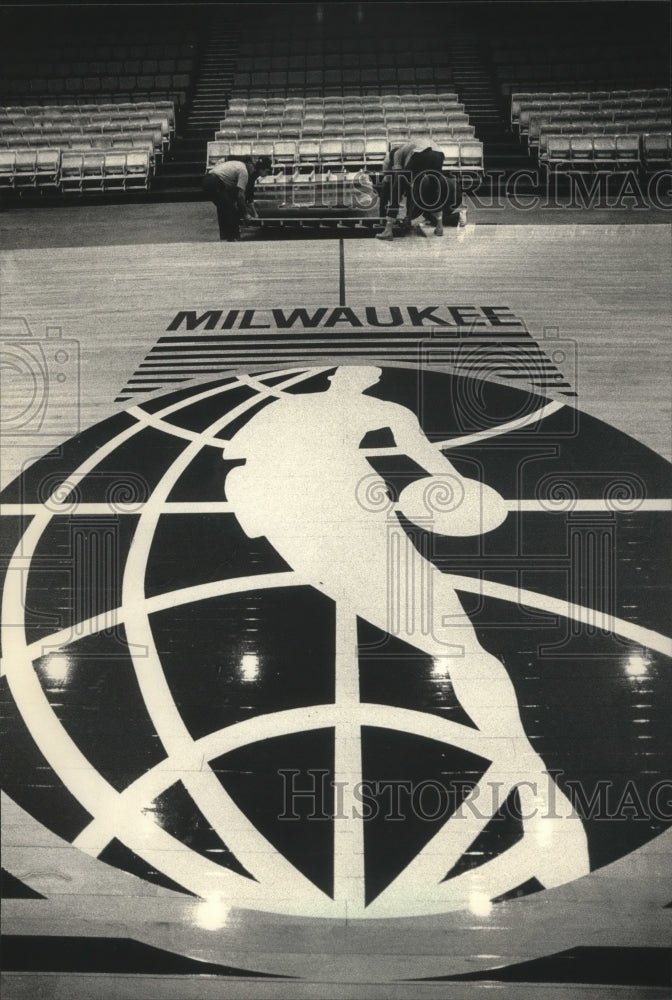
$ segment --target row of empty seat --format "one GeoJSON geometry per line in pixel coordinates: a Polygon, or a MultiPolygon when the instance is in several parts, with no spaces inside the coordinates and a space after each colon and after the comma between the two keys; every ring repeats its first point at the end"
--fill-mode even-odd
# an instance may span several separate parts
{"type": "Polygon", "coordinates": [[[606,91],[515,91],[511,97],[511,122],[532,153],[536,153],[542,166],[557,173],[568,170],[588,170],[621,171],[631,169],[647,172],[669,165],[670,90],[666,88],[624,88],[606,91]]]}
{"type": "Polygon", "coordinates": [[[17,190],[34,189],[67,192],[118,191],[147,189],[150,181],[151,169],[149,154],[141,151],[77,152],[63,152],[59,149],[0,151],[0,188],[17,190]]]}
{"type": "MultiPolygon", "coordinates": [[[[645,82],[640,75],[627,77],[622,74],[615,74],[608,76],[600,76],[590,73],[579,75],[570,73],[559,75],[554,78],[537,79],[528,77],[516,80],[509,80],[499,84],[498,88],[503,98],[508,99],[513,94],[523,90],[534,90],[538,92],[550,92],[576,90],[597,92],[625,88],[632,90],[640,88],[645,82]]],[[[652,73],[652,78],[649,82],[650,89],[655,89],[661,83],[661,76],[652,73]]],[[[665,80],[665,74],[662,74],[662,79],[665,80]]]]}
{"type": "Polygon", "coordinates": [[[75,152],[97,149],[136,151],[146,151],[152,166],[161,159],[170,147],[174,128],[174,110],[172,105],[142,108],[132,105],[108,112],[92,105],[85,113],[76,107],[64,114],[60,108],[41,109],[33,114],[19,114],[15,109],[1,109],[0,116],[0,148],[10,149],[33,148],[69,150],[75,152]]]}
{"type": "Polygon", "coordinates": [[[16,78],[6,79],[0,86],[0,94],[8,96],[17,95],[73,95],[81,93],[90,97],[95,94],[130,93],[134,91],[153,93],[157,91],[175,93],[181,104],[185,104],[187,94],[191,87],[191,74],[175,73],[138,75],[133,74],[81,77],[33,77],[29,79],[16,78]]]}
{"type": "Polygon", "coordinates": [[[146,151],[153,166],[162,159],[162,149],[161,136],[159,130],[149,131],[140,130],[136,132],[114,132],[103,135],[68,137],[59,136],[49,138],[12,140],[0,138],[0,149],[20,150],[25,149],[34,149],[41,150],[55,148],[65,151],[69,150],[79,152],[91,150],[100,150],[113,149],[127,151],[141,150],[146,151]]]}
{"type": "Polygon", "coordinates": [[[127,59],[91,60],[83,62],[51,61],[28,62],[6,67],[7,75],[17,78],[49,76],[85,78],[91,76],[119,75],[128,74],[136,75],[166,73],[192,73],[195,67],[195,58],[191,56],[187,58],[155,59],[127,59]]]}
{"type": "Polygon", "coordinates": [[[172,132],[175,128],[175,108],[172,101],[156,101],[154,102],[134,102],[97,104],[81,104],[50,106],[36,105],[25,105],[0,107],[0,123],[24,124],[75,123],[94,116],[106,115],[115,118],[122,117],[133,117],[138,114],[155,113],[160,112],[162,117],[167,118],[172,132]]]}
{"type": "MultiPolygon", "coordinates": [[[[127,32],[113,41],[111,33],[108,37],[108,41],[101,43],[91,40],[87,33],[86,45],[58,44],[38,45],[31,39],[31,44],[22,59],[15,52],[7,58],[7,67],[13,71],[22,66],[30,66],[34,68],[39,65],[69,60],[76,64],[82,61],[82,53],[85,48],[87,60],[168,59],[195,58],[198,47],[198,34],[185,28],[171,41],[139,43],[135,42],[129,43],[127,32]]],[[[152,29],[155,34],[158,30],[155,24],[152,29]]]]}
{"type": "Polygon", "coordinates": [[[497,43],[492,45],[491,56],[503,94],[526,88],[524,84],[531,85],[572,82],[580,88],[584,82],[594,82],[596,88],[603,82],[605,86],[629,86],[633,72],[639,77],[639,84],[633,79],[632,86],[664,82],[669,76],[668,58],[664,38],[652,39],[649,33],[639,36],[635,17],[630,28],[620,29],[627,32],[620,41],[606,33],[603,25],[598,27],[586,24],[583,34],[572,33],[572,38],[558,30],[542,37],[537,30],[529,39],[522,36],[516,44],[503,47],[497,43]],[[590,38],[591,31],[598,33],[590,38]]]}
{"type": "Polygon", "coordinates": [[[670,118],[670,104],[669,99],[658,98],[649,100],[638,107],[632,107],[631,102],[617,103],[598,102],[552,103],[532,105],[521,109],[519,123],[519,132],[521,136],[530,135],[534,124],[556,117],[592,119],[605,122],[634,120],[643,117],[648,117],[653,120],[670,118]]]}
{"type": "Polygon", "coordinates": [[[215,134],[215,140],[244,140],[248,139],[271,140],[275,138],[291,140],[346,137],[381,138],[393,143],[402,143],[413,138],[430,138],[434,139],[467,138],[473,137],[475,132],[474,127],[468,123],[466,114],[463,122],[441,122],[408,124],[397,122],[390,124],[388,128],[383,124],[362,123],[307,125],[302,128],[289,126],[279,128],[229,127],[218,130],[215,134]]]}
{"type": "Polygon", "coordinates": [[[446,138],[456,135],[471,137],[474,132],[464,108],[453,91],[440,94],[407,94],[390,97],[365,97],[361,95],[350,97],[301,98],[233,99],[216,135],[215,139],[336,137],[343,136],[387,137],[389,133],[401,137],[441,134],[446,138]]]}
{"type": "Polygon", "coordinates": [[[276,108],[323,108],[327,110],[342,107],[378,108],[388,106],[403,106],[407,107],[432,106],[438,103],[459,101],[457,91],[425,92],[414,91],[396,94],[380,95],[371,94],[329,95],[303,97],[298,95],[287,97],[266,96],[244,97],[235,94],[229,103],[229,109],[243,109],[258,110],[276,108]]]}
{"type": "Polygon", "coordinates": [[[532,109],[546,109],[557,106],[570,108],[587,103],[603,104],[608,108],[613,106],[639,108],[645,102],[652,100],[670,100],[670,92],[669,88],[652,88],[650,89],[626,89],[583,91],[578,90],[566,91],[553,90],[524,92],[518,91],[512,93],[510,121],[513,128],[519,125],[522,111],[532,109]]]}
{"type": "MultiPolygon", "coordinates": [[[[208,143],[207,156],[208,168],[223,159],[233,159],[248,156],[270,156],[274,171],[286,172],[304,166],[314,165],[316,169],[343,169],[355,171],[359,169],[379,170],[388,150],[388,141],[382,138],[344,139],[303,140],[297,141],[254,141],[238,142],[212,141],[208,143]]],[[[477,140],[445,141],[441,147],[444,153],[444,170],[480,173],[483,169],[483,144],[477,140]]],[[[265,183],[274,183],[272,176],[265,183]]]]}
{"type": "Polygon", "coordinates": [[[670,118],[669,112],[660,112],[648,115],[642,114],[630,116],[626,114],[603,118],[593,117],[589,114],[583,115],[562,112],[555,115],[551,114],[547,116],[541,115],[532,118],[528,135],[528,147],[532,153],[539,143],[543,133],[554,132],[558,134],[576,132],[600,135],[649,131],[654,132],[665,131],[669,128],[670,118]]]}
{"type": "Polygon", "coordinates": [[[182,6],[155,8],[145,6],[83,5],[43,5],[37,12],[19,10],[18,5],[3,12],[3,34],[0,41],[3,69],[0,96],[0,157],[2,161],[2,187],[29,197],[31,191],[41,194],[142,191],[149,187],[159,164],[172,145],[180,112],[190,98],[210,13],[182,6]]]}
{"type": "Polygon", "coordinates": [[[131,131],[139,128],[153,126],[159,128],[167,145],[171,132],[169,121],[158,114],[144,113],[140,112],[132,116],[121,115],[102,115],[82,116],[80,121],[72,119],[56,122],[37,123],[30,121],[20,125],[10,122],[0,122],[0,137],[34,137],[58,135],[71,135],[91,133],[102,133],[106,131],[131,131]]]}
{"type": "Polygon", "coordinates": [[[430,110],[418,105],[414,107],[390,106],[377,108],[349,106],[334,109],[314,108],[302,108],[268,109],[258,112],[251,109],[229,109],[225,119],[220,121],[220,126],[253,124],[259,127],[265,125],[299,124],[329,122],[386,122],[393,121],[410,122],[420,120],[434,121],[454,119],[459,120],[466,117],[463,104],[457,102],[433,105],[430,110]]]}
{"type": "MultiPolygon", "coordinates": [[[[356,56],[361,62],[368,58],[380,59],[385,55],[391,53],[401,57],[409,52],[409,33],[405,32],[401,23],[393,25],[377,21],[375,40],[368,31],[311,31],[304,18],[302,23],[292,27],[286,21],[263,33],[255,29],[251,31],[242,24],[239,45],[239,53],[242,58],[279,57],[294,55],[314,56],[323,59],[329,55],[356,56]]],[[[417,18],[412,17],[413,51],[426,62],[446,51],[446,37],[438,37],[435,29],[429,32],[421,30],[417,18]]]]}
{"type": "Polygon", "coordinates": [[[423,67],[435,63],[437,59],[445,61],[445,53],[435,53],[419,50],[410,50],[406,49],[397,53],[391,51],[357,52],[349,53],[337,50],[331,52],[279,54],[268,56],[261,55],[251,56],[240,53],[237,63],[237,69],[241,71],[275,71],[297,69],[311,70],[316,69],[358,69],[363,66],[381,68],[395,68],[404,69],[410,66],[423,67]]]}
{"type": "Polygon", "coordinates": [[[322,89],[326,92],[345,92],[349,89],[358,91],[367,86],[375,89],[390,88],[390,92],[398,92],[400,87],[417,86],[440,87],[453,81],[452,69],[447,66],[430,65],[422,67],[386,67],[361,69],[347,68],[270,71],[255,70],[251,71],[237,71],[232,79],[235,92],[246,91],[250,93],[258,91],[287,92],[293,91],[301,92],[311,88],[322,89]]]}
{"type": "Polygon", "coordinates": [[[599,136],[571,135],[546,135],[539,151],[539,163],[547,168],[557,170],[577,168],[587,168],[613,170],[642,167],[646,172],[672,168],[672,132],[658,134],[599,136]]]}
{"type": "MultiPolygon", "coordinates": [[[[145,104],[169,104],[175,108],[179,103],[180,95],[167,92],[147,92],[135,90],[131,92],[116,91],[111,94],[96,94],[95,99],[96,106],[133,104],[141,106],[145,104]]],[[[46,107],[55,108],[86,108],[91,106],[94,95],[86,94],[82,92],[58,95],[28,95],[27,97],[12,99],[21,102],[5,106],[13,110],[19,107],[38,109],[46,107]]]]}

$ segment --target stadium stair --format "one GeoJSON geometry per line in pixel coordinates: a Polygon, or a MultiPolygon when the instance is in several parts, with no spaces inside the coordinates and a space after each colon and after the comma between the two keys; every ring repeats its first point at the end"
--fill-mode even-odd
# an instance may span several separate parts
{"type": "Polygon", "coordinates": [[[477,43],[473,36],[454,39],[455,44],[451,51],[451,61],[455,86],[469,116],[469,120],[475,127],[476,137],[483,141],[485,174],[480,186],[481,194],[505,182],[505,178],[520,170],[537,171],[537,161],[528,155],[526,150],[512,133],[508,123],[508,110],[500,95],[488,47],[477,43]],[[499,172],[493,176],[492,171],[499,172]]]}
{"type": "Polygon", "coordinates": [[[153,185],[154,193],[182,199],[197,198],[202,195],[201,183],[205,167],[207,142],[211,139],[225,113],[230,98],[238,48],[238,28],[230,13],[215,12],[213,20],[200,62],[200,67],[195,83],[194,94],[181,130],[176,137],[171,151],[153,185]]]}

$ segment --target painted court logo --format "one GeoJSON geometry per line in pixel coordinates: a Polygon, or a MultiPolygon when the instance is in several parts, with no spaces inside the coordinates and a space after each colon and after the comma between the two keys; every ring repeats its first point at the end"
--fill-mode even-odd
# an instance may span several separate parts
{"type": "Polygon", "coordinates": [[[670,682],[670,641],[666,637],[665,538],[669,538],[669,465],[636,442],[567,406],[500,384],[416,369],[357,367],[291,369],[221,378],[153,398],[82,433],[25,471],[3,494],[6,575],[2,608],[3,689],[9,711],[1,780],[6,793],[42,824],[101,862],[180,893],[271,913],[368,920],[490,908],[504,901],[577,880],[635,850],[671,825],[667,720],[655,710],[670,682]]]}

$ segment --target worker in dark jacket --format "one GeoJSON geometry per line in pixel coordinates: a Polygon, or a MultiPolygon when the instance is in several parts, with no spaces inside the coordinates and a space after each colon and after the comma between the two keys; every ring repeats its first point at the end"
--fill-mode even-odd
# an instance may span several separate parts
{"type": "MultiPolygon", "coordinates": [[[[399,146],[391,146],[382,168],[385,178],[381,195],[381,212],[386,212],[386,224],[382,233],[377,234],[378,239],[391,241],[394,237],[394,224],[397,219],[401,197],[406,196],[406,223],[401,232],[410,230],[412,221],[423,213],[434,224],[437,237],[443,235],[443,220],[445,214],[453,214],[457,209],[457,186],[454,180],[442,172],[445,154],[430,138],[413,139],[399,146]]],[[[459,224],[464,226],[466,219],[466,210],[459,208],[459,224]]]]}

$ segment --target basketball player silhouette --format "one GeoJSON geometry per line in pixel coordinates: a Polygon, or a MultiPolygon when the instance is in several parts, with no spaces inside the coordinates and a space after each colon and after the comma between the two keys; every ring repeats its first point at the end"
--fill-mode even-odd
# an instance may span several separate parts
{"type": "Polygon", "coordinates": [[[405,609],[406,641],[435,658],[447,669],[456,698],[492,748],[492,758],[526,778],[518,787],[525,831],[544,846],[543,881],[547,888],[589,872],[585,832],[580,821],[560,822],[572,814],[572,806],[548,775],[543,761],[533,749],[524,730],[513,685],[502,662],[483,649],[451,581],[418,551],[386,503],[377,505],[364,498],[385,495],[385,480],[376,476],[359,445],[369,432],[385,428],[392,432],[397,448],[464,498],[454,513],[455,534],[478,533],[500,525],[508,513],[501,496],[489,487],[463,477],[425,435],[414,413],[405,406],[363,394],[380,379],[380,368],[350,366],[336,369],[327,392],[282,396],[250,420],[225,447],[225,458],[244,458],[246,463],[233,469],[226,478],[225,491],[244,530],[251,537],[263,535],[301,578],[336,601],[340,612],[358,616],[389,633],[391,605],[405,609]],[[390,563],[390,533],[393,529],[398,557],[390,563]]]}

